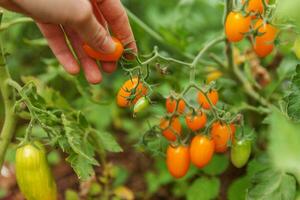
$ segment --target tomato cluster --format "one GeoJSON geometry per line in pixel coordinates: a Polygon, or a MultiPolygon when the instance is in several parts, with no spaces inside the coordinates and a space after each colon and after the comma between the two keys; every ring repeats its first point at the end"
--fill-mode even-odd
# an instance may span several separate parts
{"type": "MultiPolygon", "coordinates": [[[[253,43],[253,48],[256,53],[259,57],[264,57],[268,55],[273,51],[274,47],[274,42],[276,38],[278,30],[274,26],[267,22],[261,17],[264,12],[263,0],[248,0],[245,11],[247,13],[243,13],[243,11],[233,11],[228,14],[226,19],[225,26],[225,33],[228,41],[233,42],[238,42],[242,40],[245,36],[245,35],[249,34],[249,36],[253,33],[254,40],[253,43]]],[[[267,4],[270,1],[266,1],[267,4]]]]}
{"type": "Polygon", "coordinates": [[[171,175],[176,178],[181,178],[188,172],[190,163],[194,164],[197,168],[202,168],[209,164],[215,153],[224,153],[227,151],[229,144],[232,144],[231,158],[234,166],[241,167],[247,163],[251,152],[251,142],[245,143],[235,139],[236,125],[232,123],[228,123],[217,119],[212,119],[212,123],[208,123],[209,117],[208,117],[218,102],[219,96],[217,90],[212,89],[207,92],[199,91],[197,97],[197,101],[200,109],[187,112],[188,106],[184,99],[169,97],[166,100],[166,105],[167,117],[162,118],[159,125],[163,136],[170,142],[166,154],[166,161],[167,167],[171,175]],[[186,125],[192,133],[187,135],[186,139],[181,139],[184,135],[182,125],[180,121],[180,116],[184,116],[186,125]],[[207,128],[208,134],[203,134],[207,128]]]}

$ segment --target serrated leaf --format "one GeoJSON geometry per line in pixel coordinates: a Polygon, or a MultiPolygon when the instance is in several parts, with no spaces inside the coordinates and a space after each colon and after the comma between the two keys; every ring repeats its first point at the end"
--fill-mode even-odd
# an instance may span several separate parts
{"type": "Polygon", "coordinates": [[[112,135],[106,132],[101,132],[101,133],[97,131],[96,132],[97,138],[99,139],[104,147],[105,150],[112,152],[122,152],[123,150],[119,144],[117,142],[112,135]]]}
{"type": "Polygon", "coordinates": [[[225,157],[225,155],[214,155],[213,158],[210,163],[206,167],[202,169],[204,173],[208,174],[209,175],[219,175],[221,174],[228,168],[229,164],[228,158],[225,157]]]}
{"type": "Polygon", "coordinates": [[[267,169],[259,172],[255,174],[252,180],[252,183],[247,193],[247,200],[293,200],[295,199],[296,191],[296,181],[294,177],[283,172],[278,170],[271,169],[267,169]]]}
{"type": "Polygon", "coordinates": [[[220,188],[220,182],[218,178],[212,178],[203,177],[196,179],[189,188],[186,194],[186,196],[187,200],[209,200],[217,198],[220,188]]]}
{"type": "Polygon", "coordinates": [[[94,172],[92,165],[88,162],[87,163],[87,159],[78,154],[74,153],[71,153],[66,159],[71,165],[72,169],[73,168],[79,179],[85,180],[89,178],[94,172]]]}

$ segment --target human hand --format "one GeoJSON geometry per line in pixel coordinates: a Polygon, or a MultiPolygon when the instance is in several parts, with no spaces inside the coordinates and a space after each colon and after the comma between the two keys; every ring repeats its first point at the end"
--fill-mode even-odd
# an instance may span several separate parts
{"type": "MultiPolygon", "coordinates": [[[[69,74],[79,74],[81,64],[87,80],[93,84],[99,83],[102,79],[102,75],[98,66],[94,60],[87,56],[82,47],[84,42],[88,43],[93,49],[106,53],[110,53],[114,51],[115,47],[113,42],[109,34],[107,27],[109,27],[115,37],[119,39],[123,45],[128,44],[128,48],[131,48],[135,53],[137,49],[134,37],[124,8],[119,0],[91,0],[92,2],[88,0],[26,0],[0,0],[0,5],[7,9],[27,15],[36,20],[37,24],[47,41],[54,54],[69,74]],[[65,35],[66,35],[78,59],[79,64],[66,43],[65,35]]],[[[111,73],[116,70],[117,66],[115,62],[101,62],[102,69],[106,72],[111,73]]]]}

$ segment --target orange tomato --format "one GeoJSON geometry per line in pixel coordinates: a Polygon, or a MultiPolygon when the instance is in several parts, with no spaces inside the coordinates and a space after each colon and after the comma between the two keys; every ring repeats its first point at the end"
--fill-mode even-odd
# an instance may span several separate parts
{"type": "Polygon", "coordinates": [[[235,127],[234,125],[228,125],[220,122],[216,122],[212,125],[211,134],[212,138],[215,144],[215,152],[222,153],[226,151],[227,149],[227,145],[230,140],[232,141],[234,137],[235,127]]]}
{"type": "Polygon", "coordinates": [[[136,103],[141,97],[146,95],[147,93],[147,88],[143,86],[144,85],[140,82],[139,82],[138,78],[133,78],[128,80],[122,85],[122,86],[118,92],[117,97],[117,105],[121,107],[127,107],[131,105],[136,103]],[[132,95],[135,95],[135,98],[130,99],[131,94],[132,95]],[[137,91],[133,92],[133,90],[135,87],[137,91]],[[138,83],[138,87],[137,85],[138,83]]]}
{"type": "Polygon", "coordinates": [[[104,53],[97,51],[92,48],[87,44],[84,44],[83,47],[84,50],[88,56],[97,60],[109,62],[116,61],[118,61],[122,55],[124,50],[122,43],[116,38],[114,37],[112,37],[113,42],[114,40],[115,46],[115,51],[111,53],[104,53]]]}
{"type": "Polygon", "coordinates": [[[190,147],[190,158],[192,163],[199,168],[201,168],[207,165],[211,160],[213,156],[214,152],[214,141],[205,136],[201,135],[197,135],[192,139],[190,147]]]}
{"type": "Polygon", "coordinates": [[[195,114],[197,115],[191,114],[187,115],[185,118],[186,123],[188,127],[189,128],[193,131],[196,131],[204,127],[205,127],[206,121],[207,123],[207,118],[205,113],[200,111],[199,112],[195,114]]]}
{"type": "MultiPolygon", "coordinates": [[[[249,0],[248,4],[246,9],[247,9],[248,12],[258,13],[262,14],[264,11],[263,0],[249,0]]],[[[266,0],[266,3],[269,3],[269,0],[266,0]]],[[[255,18],[255,16],[251,17],[254,18],[255,18]]],[[[243,0],[243,4],[245,1],[243,0]]]]}
{"type": "Polygon", "coordinates": [[[177,137],[177,135],[181,135],[181,131],[182,129],[181,124],[179,119],[175,117],[176,118],[174,118],[170,120],[165,118],[162,119],[160,123],[160,128],[163,130],[162,133],[166,139],[168,139],[170,141],[176,141],[177,137]],[[170,123],[171,120],[171,124],[170,123]]]}
{"type": "Polygon", "coordinates": [[[225,26],[225,33],[228,40],[228,41],[233,42],[237,42],[243,39],[245,33],[249,32],[251,23],[251,18],[250,16],[246,17],[243,16],[242,13],[238,12],[230,12],[227,17],[226,19],[225,26]]]}
{"type": "Polygon", "coordinates": [[[268,55],[273,51],[274,47],[274,41],[276,37],[278,31],[277,30],[275,27],[267,23],[264,23],[263,20],[259,19],[256,23],[254,27],[256,29],[258,29],[258,33],[261,35],[255,37],[255,39],[254,50],[259,57],[264,57],[268,55]]]}
{"type": "Polygon", "coordinates": [[[171,147],[173,146],[169,145],[167,150],[166,161],[167,166],[168,170],[173,177],[178,178],[185,176],[188,171],[190,165],[189,148],[190,147],[185,146],[171,147]]]}
{"type": "MultiPolygon", "coordinates": [[[[198,103],[205,109],[210,109],[211,107],[208,101],[205,96],[202,92],[199,92],[198,95],[198,103]]],[[[218,101],[218,92],[215,90],[211,90],[207,95],[213,105],[216,105],[218,101]]]]}
{"type": "MultiPolygon", "coordinates": [[[[172,113],[174,112],[176,108],[177,102],[176,100],[171,98],[172,97],[168,97],[166,101],[166,108],[168,113],[172,113]]],[[[184,112],[185,108],[185,104],[184,100],[180,99],[178,103],[177,112],[181,114],[184,112]]]]}

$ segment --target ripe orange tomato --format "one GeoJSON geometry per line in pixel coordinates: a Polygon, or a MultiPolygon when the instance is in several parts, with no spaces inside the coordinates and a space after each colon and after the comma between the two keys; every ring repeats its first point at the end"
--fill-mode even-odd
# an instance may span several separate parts
{"type": "Polygon", "coordinates": [[[116,38],[114,37],[112,37],[113,42],[114,40],[115,46],[115,51],[111,53],[104,53],[97,51],[92,48],[87,44],[84,44],[83,47],[84,50],[88,56],[97,60],[110,62],[114,61],[118,61],[122,55],[124,50],[122,43],[116,38]]]}
{"type": "Polygon", "coordinates": [[[254,27],[256,29],[258,29],[258,33],[262,34],[260,35],[255,37],[255,39],[254,50],[259,57],[264,57],[270,54],[274,48],[274,43],[273,43],[276,37],[277,33],[277,29],[273,26],[269,24],[263,22],[263,20],[259,19],[256,23],[254,27]]]}
{"type": "MultiPolygon", "coordinates": [[[[202,92],[199,92],[198,95],[198,103],[205,109],[210,109],[211,107],[205,96],[202,92]]],[[[208,94],[207,93],[208,97],[213,105],[216,105],[218,101],[218,92],[216,90],[211,90],[208,94]]]]}
{"type": "Polygon", "coordinates": [[[170,144],[167,150],[166,161],[166,162],[168,170],[172,176],[176,178],[180,178],[184,176],[188,171],[190,165],[189,148],[190,147],[184,146],[172,147],[170,144]]]}
{"type": "Polygon", "coordinates": [[[213,156],[214,152],[214,141],[205,136],[201,135],[197,135],[192,139],[190,147],[190,158],[192,163],[199,168],[201,168],[207,165],[211,160],[213,156]]]}
{"type": "Polygon", "coordinates": [[[237,42],[243,39],[245,33],[249,32],[251,23],[251,18],[250,16],[246,17],[243,16],[242,13],[238,12],[230,12],[227,17],[226,19],[225,26],[225,32],[227,39],[231,42],[237,42]]]}
{"type": "Polygon", "coordinates": [[[165,138],[169,140],[170,141],[176,141],[177,137],[177,135],[180,135],[182,129],[181,124],[179,119],[175,117],[176,118],[171,119],[171,125],[169,119],[163,118],[160,123],[160,127],[163,131],[162,132],[165,138]]]}
{"type": "Polygon", "coordinates": [[[224,123],[219,122],[215,122],[212,126],[211,133],[212,138],[215,144],[215,151],[219,153],[222,153],[226,151],[227,149],[227,145],[230,140],[232,141],[234,137],[235,127],[234,125],[228,125],[224,123]]]}
{"type": "Polygon", "coordinates": [[[204,127],[205,127],[206,121],[207,123],[207,118],[205,113],[200,111],[196,114],[197,115],[191,114],[187,115],[185,118],[186,123],[189,128],[193,131],[196,131],[204,127]]]}
{"type": "Polygon", "coordinates": [[[144,85],[140,82],[139,82],[138,78],[133,78],[128,80],[122,85],[122,86],[118,92],[117,97],[117,105],[121,107],[127,107],[131,105],[136,103],[141,97],[146,95],[147,93],[147,88],[143,86],[144,85]],[[131,95],[135,95],[135,98],[131,99],[129,99],[131,95]],[[133,89],[136,88],[136,90],[133,94],[133,89]],[[138,87],[137,85],[138,83],[138,87]]]}
{"type": "MultiPolygon", "coordinates": [[[[167,111],[168,113],[172,113],[174,112],[176,108],[177,102],[176,100],[171,98],[172,97],[168,97],[166,101],[166,105],[167,111]]],[[[184,100],[180,99],[178,103],[177,112],[181,114],[184,112],[185,108],[185,104],[184,100]]]]}
{"type": "MultiPolygon", "coordinates": [[[[263,0],[249,0],[248,4],[246,9],[247,9],[248,12],[258,13],[262,14],[264,11],[263,0]]],[[[269,0],[266,0],[266,3],[269,3],[269,0]]],[[[251,17],[254,18],[255,18],[255,16],[251,17]]],[[[243,4],[245,1],[243,0],[243,4]]]]}

